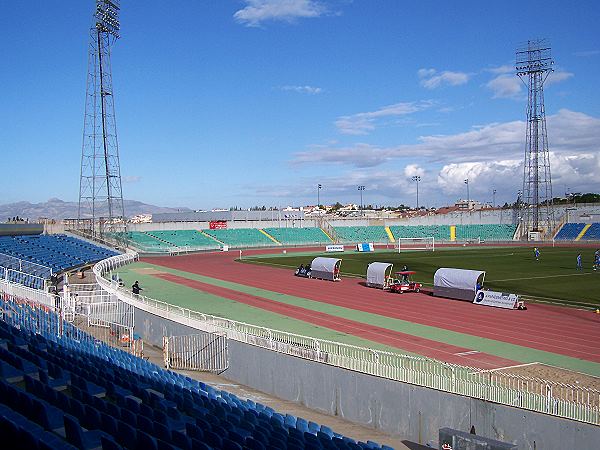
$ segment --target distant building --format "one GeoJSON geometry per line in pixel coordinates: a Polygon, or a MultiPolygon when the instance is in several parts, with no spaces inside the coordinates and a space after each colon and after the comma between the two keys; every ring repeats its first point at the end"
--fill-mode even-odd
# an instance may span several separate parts
{"type": "Polygon", "coordinates": [[[458,208],[460,210],[480,210],[486,207],[479,202],[475,200],[464,200],[460,199],[462,200],[457,201],[454,206],[458,208]]]}

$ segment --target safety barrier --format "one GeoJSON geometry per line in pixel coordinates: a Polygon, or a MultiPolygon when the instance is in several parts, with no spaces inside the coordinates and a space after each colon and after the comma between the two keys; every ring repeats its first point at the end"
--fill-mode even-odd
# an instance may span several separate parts
{"type": "Polygon", "coordinates": [[[227,338],[224,333],[208,333],[204,334],[200,334],[177,336],[167,336],[163,337],[163,354],[166,368],[189,370],[208,371],[220,373],[228,368],[228,353],[227,338]]]}
{"type": "Polygon", "coordinates": [[[369,349],[275,330],[204,314],[139,295],[135,295],[122,288],[114,281],[104,278],[111,271],[137,260],[137,254],[130,253],[109,258],[96,264],[94,270],[98,283],[109,292],[115,294],[122,300],[148,312],[206,332],[222,332],[230,339],[291,355],[367,374],[461,395],[580,421],[600,425],[600,391],[593,389],[534,378],[530,378],[504,372],[484,371],[470,367],[451,364],[427,358],[369,349]]]}

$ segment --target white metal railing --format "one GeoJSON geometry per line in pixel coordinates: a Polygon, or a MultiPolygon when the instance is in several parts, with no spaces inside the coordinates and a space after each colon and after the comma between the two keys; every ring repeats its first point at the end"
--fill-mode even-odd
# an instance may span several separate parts
{"type": "Polygon", "coordinates": [[[139,295],[135,295],[119,286],[117,282],[103,277],[111,271],[137,260],[137,254],[130,253],[112,257],[97,263],[93,269],[99,284],[110,293],[114,294],[126,303],[130,303],[141,309],[206,332],[220,332],[237,341],[359,372],[484,400],[585,422],[600,425],[600,391],[593,389],[502,372],[483,371],[475,368],[447,363],[427,358],[377,350],[289,333],[213,316],[139,295]]]}
{"type": "Polygon", "coordinates": [[[0,293],[3,293],[30,300],[37,303],[48,307],[55,308],[60,302],[60,297],[46,292],[42,290],[32,288],[16,283],[12,283],[4,279],[0,279],[0,293]]]}
{"type": "Polygon", "coordinates": [[[166,368],[169,369],[195,370],[216,372],[220,373],[228,368],[228,353],[227,338],[224,333],[206,333],[204,334],[198,334],[178,336],[167,336],[163,337],[163,355],[166,368]]]}
{"type": "Polygon", "coordinates": [[[29,261],[23,260],[15,256],[0,253],[0,266],[8,269],[12,269],[33,275],[48,278],[53,274],[52,268],[29,261]]]}

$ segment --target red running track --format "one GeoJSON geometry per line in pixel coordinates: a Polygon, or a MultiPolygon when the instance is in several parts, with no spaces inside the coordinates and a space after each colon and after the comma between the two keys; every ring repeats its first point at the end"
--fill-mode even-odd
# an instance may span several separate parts
{"type": "Polygon", "coordinates": [[[167,273],[153,274],[153,276],[172,282],[205,292],[306,322],[387,345],[432,358],[452,363],[485,369],[503,367],[518,364],[514,361],[480,352],[471,353],[468,349],[415,336],[331,315],[292,305],[285,304],[261,297],[209,284],[167,273]]]}
{"type": "MultiPolygon", "coordinates": [[[[496,308],[477,307],[471,303],[434,297],[423,294],[393,294],[361,285],[363,280],[348,278],[336,283],[319,280],[294,277],[290,270],[234,262],[237,252],[150,258],[146,262],[162,266],[286,294],[411,322],[435,327],[591,361],[600,363],[600,316],[587,311],[550,305],[530,304],[527,311],[507,310],[496,308]]],[[[262,251],[245,251],[244,254],[257,253],[262,251]]]]}

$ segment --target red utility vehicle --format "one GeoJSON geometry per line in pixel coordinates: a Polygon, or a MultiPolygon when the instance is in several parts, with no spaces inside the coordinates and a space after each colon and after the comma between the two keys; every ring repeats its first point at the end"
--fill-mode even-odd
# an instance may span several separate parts
{"type": "Polygon", "coordinates": [[[390,288],[390,292],[396,293],[415,292],[420,292],[422,285],[421,283],[418,283],[411,280],[412,275],[417,273],[414,271],[401,271],[395,273],[397,279],[391,284],[390,288]]]}

